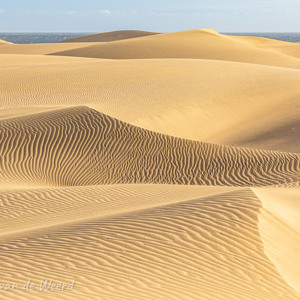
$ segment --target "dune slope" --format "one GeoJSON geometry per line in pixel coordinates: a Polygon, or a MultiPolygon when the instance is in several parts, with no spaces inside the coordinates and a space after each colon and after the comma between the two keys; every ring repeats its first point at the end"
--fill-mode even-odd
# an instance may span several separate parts
{"type": "Polygon", "coordinates": [[[132,39],[94,45],[82,48],[51,53],[57,55],[85,57],[98,58],[121,59],[169,58],[189,58],[222,60],[244,62],[259,64],[272,65],[294,68],[300,68],[300,60],[295,57],[279,52],[261,48],[250,42],[234,37],[223,35],[211,30],[192,30],[181,32],[169,33],[154,35],[132,39]]]}
{"type": "Polygon", "coordinates": [[[159,134],[145,130],[117,120],[86,107],[75,107],[13,118],[0,121],[0,139],[1,151],[0,155],[1,177],[2,184],[13,181],[17,183],[21,182],[65,186],[122,183],[153,183],[252,186],[256,185],[260,186],[298,181],[300,164],[299,155],[290,153],[285,153],[238,148],[192,141],[159,134]]]}
{"type": "Polygon", "coordinates": [[[0,60],[2,67],[0,74],[1,82],[1,108],[10,109],[21,107],[87,105],[99,111],[137,126],[154,131],[183,138],[240,146],[249,146],[263,149],[296,152],[300,151],[298,140],[299,130],[294,130],[293,119],[296,123],[298,119],[300,87],[300,72],[296,70],[231,62],[203,60],[132,60],[116,61],[52,56],[0,55],[0,60]]]}
{"type": "Polygon", "coordinates": [[[274,189],[266,188],[257,188],[253,189],[255,193],[259,198],[263,205],[263,209],[259,217],[260,228],[262,239],[265,245],[265,252],[291,287],[300,292],[300,260],[298,254],[300,250],[300,227],[299,223],[300,211],[300,205],[299,201],[300,197],[300,188],[290,188],[282,187],[274,189]]]}
{"type": "Polygon", "coordinates": [[[144,36],[155,35],[159,33],[141,31],[129,30],[127,31],[117,31],[94,34],[82,36],[66,40],[60,41],[56,43],[34,44],[14,44],[1,40],[0,41],[1,48],[0,49],[0,54],[25,54],[36,55],[47,54],[60,51],[67,51],[73,49],[79,49],[83,47],[91,46],[97,44],[101,42],[107,42],[127,39],[131,39],[140,37],[144,36]]]}
{"type": "MultiPolygon", "coordinates": [[[[107,187],[87,187],[60,189],[11,192],[0,196],[6,209],[13,209],[15,216],[22,214],[25,205],[27,213],[22,220],[24,229],[29,227],[41,212],[48,220],[58,221],[64,218],[59,204],[64,205],[79,202],[83,205],[82,196],[87,200],[83,213],[92,212],[92,218],[70,223],[59,223],[55,226],[33,230],[23,231],[21,235],[1,236],[2,242],[0,246],[2,255],[0,264],[2,270],[0,278],[21,284],[29,277],[34,283],[39,284],[40,278],[51,278],[55,281],[71,282],[75,278],[75,289],[71,291],[41,293],[37,290],[27,292],[26,295],[36,299],[50,299],[59,295],[60,299],[99,299],[99,295],[104,299],[260,299],[298,299],[296,292],[287,285],[265,253],[258,226],[258,215],[261,204],[258,198],[249,189],[227,190],[223,191],[218,188],[213,195],[213,188],[189,187],[124,185],[107,187]],[[120,207],[129,206],[133,200],[131,211],[118,215],[118,208],[115,212],[116,203],[120,207]],[[133,210],[139,198],[141,206],[151,202],[153,206],[143,210],[133,210]],[[13,266],[18,268],[18,277],[13,276],[13,266]],[[117,214],[106,215],[106,207],[117,214]],[[53,203],[49,208],[43,203],[53,203]],[[42,206],[36,205],[41,200],[42,206]],[[34,256],[35,264],[31,263],[34,256]],[[99,215],[94,215],[98,209],[99,215]]],[[[14,290],[1,293],[2,299],[21,298],[24,292],[14,290]]],[[[5,226],[9,227],[10,221],[4,213],[6,220],[5,226]]]]}
{"type": "Polygon", "coordinates": [[[120,40],[135,38],[159,34],[159,33],[143,31],[133,30],[122,30],[118,31],[115,31],[99,33],[87,35],[82,36],[69,39],[58,42],[59,43],[69,43],[88,42],[109,42],[113,41],[120,40]]]}
{"type": "Polygon", "coordinates": [[[0,39],[0,45],[7,44],[11,44],[11,43],[4,40],[0,39]]]}

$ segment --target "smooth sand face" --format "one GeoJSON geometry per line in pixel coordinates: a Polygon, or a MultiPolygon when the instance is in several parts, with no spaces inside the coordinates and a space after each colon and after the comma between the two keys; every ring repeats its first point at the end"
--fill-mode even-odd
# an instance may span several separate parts
{"type": "Polygon", "coordinates": [[[259,197],[263,204],[264,209],[259,217],[262,237],[265,247],[266,254],[270,257],[281,274],[283,274],[288,283],[296,290],[300,293],[300,272],[298,267],[300,263],[299,255],[300,247],[299,241],[300,229],[299,219],[300,215],[300,205],[299,201],[300,197],[300,192],[299,188],[264,189],[254,189],[255,194],[259,197]]]}
{"type": "Polygon", "coordinates": [[[221,60],[243,62],[268,65],[273,65],[294,68],[300,68],[300,61],[293,55],[289,55],[273,47],[269,48],[261,47],[260,43],[253,43],[253,39],[249,41],[245,38],[233,37],[222,35],[212,30],[193,30],[181,32],[160,34],[132,39],[111,42],[88,46],[83,48],[57,52],[52,54],[59,55],[98,58],[121,59],[168,58],[189,58],[206,59],[221,60]]]}
{"type": "Polygon", "coordinates": [[[299,224],[300,149],[299,130],[300,62],[296,44],[260,38],[226,36],[209,29],[164,34],[136,31],[109,32],[81,37],[54,44],[20,45],[0,43],[0,246],[1,250],[0,299],[131,299],[300,299],[299,224]],[[74,290],[39,292],[41,280],[69,283],[75,279],[74,290]],[[21,288],[29,279],[37,285],[31,292],[21,288]],[[4,290],[5,283],[14,283],[20,288],[4,290]]]}
{"type": "Polygon", "coordinates": [[[2,107],[11,109],[29,106],[55,107],[62,106],[86,105],[111,116],[143,128],[161,133],[194,140],[265,149],[295,152],[299,151],[298,137],[300,131],[294,129],[298,121],[298,104],[300,73],[291,69],[221,61],[165,59],[153,60],[123,60],[119,61],[34,55],[0,55],[0,60],[2,67],[2,107]]]}

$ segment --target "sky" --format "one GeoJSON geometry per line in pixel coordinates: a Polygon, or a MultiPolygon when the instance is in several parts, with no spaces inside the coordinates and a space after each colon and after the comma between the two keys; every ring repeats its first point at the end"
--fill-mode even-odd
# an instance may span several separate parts
{"type": "Polygon", "coordinates": [[[213,28],[220,32],[300,32],[300,0],[209,0],[205,1],[185,0],[114,0],[107,1],[94,0],[0,0],[0,32],[98,32],[118,30],[127,30],[131,29],[162,32],[166,32],[204,28],[213,28]]]}

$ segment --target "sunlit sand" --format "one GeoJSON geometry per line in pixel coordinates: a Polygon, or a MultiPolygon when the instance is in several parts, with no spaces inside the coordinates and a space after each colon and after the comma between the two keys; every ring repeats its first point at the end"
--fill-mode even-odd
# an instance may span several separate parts
{"type": "Polygon", "coordinates": [[[51,44],[17,45],[0,40],[0,245],[0,299],[101,299],[105,300],[164,299],[300,299],[300,248],[299,203],[300,157],[299,130],[300,64],[299,45],[262,38],[221,35],[211,28],[171,33],[159,33],[139,31],[123,31],[94,34],[51,44]],[[38,286],[42,279],[55,282],[55,290],[21,289],[29,279],[38,286]]]}

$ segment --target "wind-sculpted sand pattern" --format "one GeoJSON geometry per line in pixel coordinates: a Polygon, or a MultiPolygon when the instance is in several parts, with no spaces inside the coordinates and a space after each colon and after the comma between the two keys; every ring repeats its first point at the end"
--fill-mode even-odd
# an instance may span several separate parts
{"type": "Polygon", "coordinates": [[[156,206],[170,204],[199,197],[200,194],[203,197],[223,193],[232,189],[231,187],[190,186],[180,185],[130,185],[130,189],[127,185],[104,185],[77,187],[43,188],[1,192],[0,197],[1,208],[0,215],[0,233],[2,240],[11,239],[11,236],[19,236],[30,231],[39,231],[47,228],[51,226],[59,226],[70,223],[98,217],[108,217],[112,215],[128,213],[128,212],[147,209],[156,206]]]}
{"type": "MultiPolygon", "coordinates": [[[[297,299],[297,295],[286,283],[264,253],[264,248],[258,228],[257,218],[261,203],[250,189],[218,191],[214,196],[204,189],[204,196],[200,186],[190,193],[190,187],[183,187],[165,186],[160,188],[159,196],[153,187],[124,185],[104,188],[98,187],[98,196],[95,188],[81,187],[77,197],[67,191],[28,191],[6,194],[4,207],[12,206],[16,214],[20,214],[23,210],[22,206],[14,205],[14,198],[17,194],[27,204],[29,213],[32,207],[31,198],[33,192],[42,201],[54,202],[56,209],[52,209],[48,216],[57,221],[63,218],[59,211],[59,203],[67,201],[75,203],[84,193],[88,197],[90,191],[93,196],[87,201],[87,205],[98,202],[100,216],[71,223],[62,223],[39,232],[26,231],[24,226],[23,236],[1,237],[1,270],[0,281],[4,279],[20,284],[28,278],[37,283],[42,278],[51,278],[55,281],[69,281],[76,280],[76,287],[74,291],[59,292],[59,299],[100,299],[107,300],[116,299],[272,299],[297,299]],[[107,216],[101,214],[101,202],[113,211],[116,201],[121,205],[130,206],[131,197],[138,194],[147,203],[152,198],[154,207],[142,210],[134,209],[129,212],[107,216]],[[101,196],[101,189],[114,191],[114,200],[101,196]],[[155,204],[157,198],[162,198],[170,204],[155,204]],[[198,190],[198,197],[188,199],[183,190],[191,197],[198,190]],[[13,275],[16,267],[18,271],[18,277],[13,275]]],[[[26,293],[14,290],[1,292],[1,299],[52,299],[58,292],[45,292],[41,293],[36,290],[26,293]]],[[[89,206],[90,212],[95,211],[95,207],[89,206]]]]}
{"type": "Polygon", "coordinates": [[[293,182],[299,180],[299,154],[253,150],[198,142],[167,136],[145,130],[120,121],[86,107],[75,107],[8,119],[1,121],[0,141],[1,149],[1,181],[35,183],[42,185],[73,186],[120,183],[196,184],[208,185],[261,186],[293,182]]]}
{"type": "Polygon", "coordinates": [[[300,74],[299,45],[262,38],[226,36],[208,29],[163,34],[138,31],[122,31],[94,34],[52,44],[16,45],[0,41],[0,300],[56,299],[101,300],[289,300],[300,299],[300,203],[300,169],[299,118],[300,74]],[[63,285],[46,291],[40,291],[41,280],[63,285]],[[28,280],[36,285],[31,290],[23,289],[28,280]]]}

